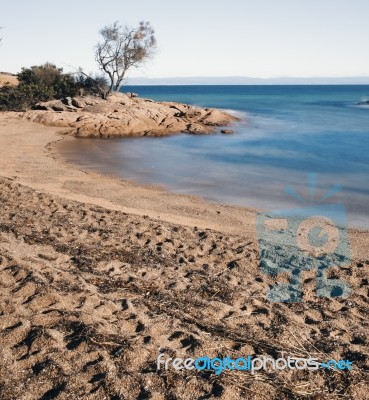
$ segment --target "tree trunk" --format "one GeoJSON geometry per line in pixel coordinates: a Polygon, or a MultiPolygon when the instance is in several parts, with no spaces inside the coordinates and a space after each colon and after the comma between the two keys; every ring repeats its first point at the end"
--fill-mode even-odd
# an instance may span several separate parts
{"type": "Polygon", "coordinates": [[[120,77],[118,78],[116,86],[116,90],[114,91],[119,92],[120,92],[121,86],[122,86],[122,82],[125,76],[126,70],[127,69],[125,69],[120,77]]]}
{"type": "Polygon", "coordinates": [[[107,99],[110,94],[112,91],[114,87],[114,77],[110,76],[111,83],[109,88],[107,92],[105,92],[103,98],[106,99],[107,99]]]}
{"type": "Polygon", "coordinates": [[[116,84],[115,91],[115,92],[119,92],[121,87],[121,79],[118,79],[116,84]]]}

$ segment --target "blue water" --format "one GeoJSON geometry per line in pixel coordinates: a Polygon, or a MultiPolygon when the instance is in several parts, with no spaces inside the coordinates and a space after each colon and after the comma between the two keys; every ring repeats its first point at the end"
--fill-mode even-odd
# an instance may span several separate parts
{"type": "Polygon", "coordinates": [[[369,99],[369,86],[127,86],[123,89],[155,100],[178,101],[201,106],[215,107],[230,110],[243,120],[233,127],[234,135],[221,135],[199,136],[180,134],[165,138],[137,138],[106,140],[94,139],[78,139],[62,152],[67,158],[84,166],[143,183],[155,183],[177,192],[199,195],[215,201],[267,209],[273,209],[302,206],[299,202],[284,193],[285,185],[291,185],[305,198],[309,196],[307,172],[318,173],[316,196],[321,196],[338,182],[344,190],[327,200],[331,202],[345,202],[350,225],[369,228],[369,107],[357,107],[356,102],[369,99]]]}

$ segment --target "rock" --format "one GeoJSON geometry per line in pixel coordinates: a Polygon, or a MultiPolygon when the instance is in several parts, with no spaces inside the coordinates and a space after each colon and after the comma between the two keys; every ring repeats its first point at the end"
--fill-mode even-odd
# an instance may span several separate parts
{"type": "Polygon", "coordinates": [[[48,111],[52,110],[51,107],[46,106],[41,103],[38,103],[31,108],[34,110],[41,110],[48,111]]]}
{"type": "Polygon", "coordinates": [[[369,101],[361,101],[363,102],[358,102],[357,105],[369,105],[369,101]]]}
{"type": "Polygon", "coordinates": [[[125,93],[127,97],[132,98],[130,99],[138,97],[138,94],[136,93],[128,92],[126,93],[125,93]]]}
{"type": "MultiPolygon", "coordinates": [[[[118,137],[141,136],[165,136],[181,132],[196,134],[207,134],[216,132],[216,126],[226,126],[238,119],[220,110],[202,108],[174,102],[165,102],[147,101],[147,99],[133,98],[121,93],[113,93],[105,100],[95,96],[77,97],[51,101],[37,104],[37,111],[28,111],[24,114],[24,118],[49,126],[67,127],[71,135],[82,137],[118,137]]],[[[227,133],[233,133],[229,130],[223,130],[227,133]]]]}
{"type": "Polygon", "coordinates": [[[57,106],[59,105],[54,105],[50,107],[53,109],[51,110],[59,112],[67,110],[66,109],[65,107],[57,106]]]}
{"type": "Polygon", "coordinates": [[[74,107],[78,108],[82,108],[86,107],[86,103],[83,101],[77,98],[72,98],[71,103],[74,107]]]}
{"type": "Polygon", "coordinates": [[[61,102],[66,105],[71,106],[72,104],[72,98],[70,97],[66,97],[62,99],[61,102]]]}
{"type": "Polygon", "coordinates": [[[221,130],[221,133],[224,134],[232,134],[235,132],[233,130],[225,129],[221,130]]]}
{"type": "Polygon", "coordinates": [[[54,111],[58,111],[58,112],[62,111],[66,111],[68,107],[63,103],[64,99],[63,100],[53,100],[45,102],[40,102],[36,104],[33,108],[33,110],[37,110],[54,111]]]}

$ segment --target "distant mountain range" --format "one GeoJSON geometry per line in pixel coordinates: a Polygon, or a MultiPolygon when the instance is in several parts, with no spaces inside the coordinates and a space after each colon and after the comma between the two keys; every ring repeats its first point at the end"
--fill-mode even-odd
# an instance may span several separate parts
{"type": "Polygon", "coordinates": [[[127,82],[128,85],[331,85],[362,85],[360,84],[369,85],[369,76],[365,77],[327,77],[301,78],[291,77],[269,78],[234,77],[183,77],[161,78],[129,78],[127,82]]]}

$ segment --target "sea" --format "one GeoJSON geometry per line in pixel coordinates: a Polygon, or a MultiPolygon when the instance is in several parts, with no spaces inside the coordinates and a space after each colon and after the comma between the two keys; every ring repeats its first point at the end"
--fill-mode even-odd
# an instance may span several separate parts
{"type": "Polygon", "coordinates": [[[122,91],[136,93],[141,97],[162,101],[176,101],[204,107],[217,107],[235,115],[241,119],[230,128],[235,132],[230,135],[222,134],[219,128],[214,135],[195,135],[179,133],[170,137],[152,138],[148,137],[109,139],[75,139],[71,145],[61,145],[60,149],[65,158],[83,167],[144,184],[160,185],[170,191],[199,196],[213,202],[251,207],[263,210],[282,210],[328,204],[344,204],[349,225],[359,228],[369,228],[369,106],[357,104],[369,100],[369,85],[312,85],[208,86],[125,86],[122,91]]]}

